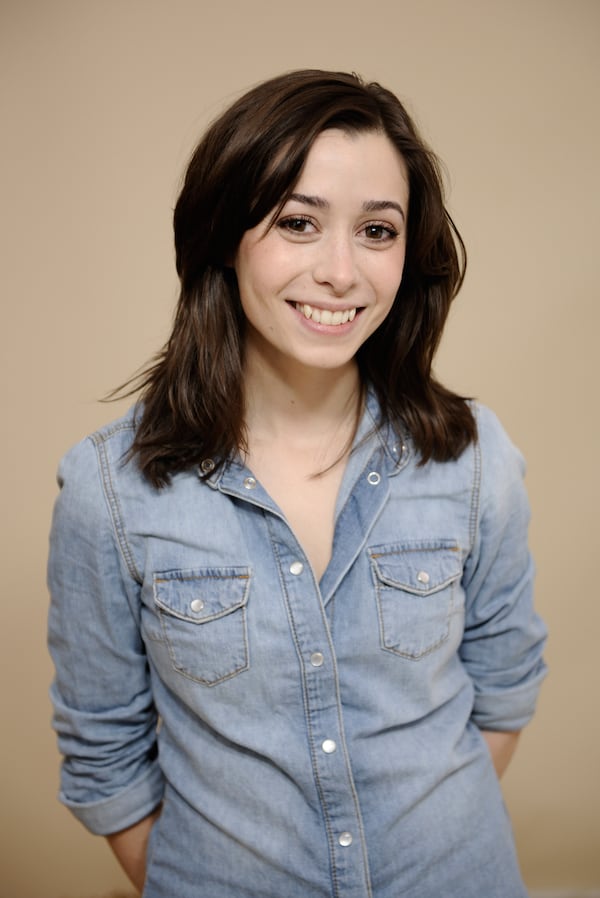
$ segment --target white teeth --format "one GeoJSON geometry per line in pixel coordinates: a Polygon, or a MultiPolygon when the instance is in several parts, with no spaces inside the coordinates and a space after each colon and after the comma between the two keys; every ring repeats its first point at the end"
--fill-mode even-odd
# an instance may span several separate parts
{"type": "Polygon", "coordinates": [[[327,325],[338,325],[353,321],[356,315],[357,310],[356,308],[332,311],[313,307],[305,303],[304,304],[296,303],[295,307],[306,319],[310,319],[317,323],[321,323],[327,325]]]}

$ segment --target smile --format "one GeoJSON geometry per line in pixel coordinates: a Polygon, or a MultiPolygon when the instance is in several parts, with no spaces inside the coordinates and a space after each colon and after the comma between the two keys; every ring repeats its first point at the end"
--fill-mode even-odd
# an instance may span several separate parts
{"type": "Polygon", "coordinates": [[[306,303],[294,303],[295,307],[305,318],[324,325],[340,325],[354,320],[357,312],[357,308],[332,311],[325,309],[320,309],[312,306],[306,303]]]}

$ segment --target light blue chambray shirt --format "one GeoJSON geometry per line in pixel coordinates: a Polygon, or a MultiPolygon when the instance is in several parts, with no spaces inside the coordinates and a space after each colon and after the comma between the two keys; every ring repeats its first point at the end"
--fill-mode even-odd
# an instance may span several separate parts
{"type": "Polygon", "coordinates": [[[498,783],[480,729],[517,730],[529,721],[545,670],[541,655],[546,630],[532,609],[532,565],[526,543],[528,507],[522,483],[523,461],[490,411],[478,407],[479,441],[454,462],[419,464],[409,440],[396,439],[388,428],[371,433],[378,408],[370,396],[338,498],[333,556],[320,584],[279,508],[246,468],[233,462],[204,482],[192,471],[176,475],[170,487],[157,491],[142,478],[134,462],[122,463],[135,429],[131,414],[78,444],[61,463],[50,551],[50,647],[56,666],[54,723],[64,757],[61,798],[93,833],[109,834],[137,822],[164,799],[162,814],[151,832],[144,898],[522,898],[526,896],[498,783]]]}

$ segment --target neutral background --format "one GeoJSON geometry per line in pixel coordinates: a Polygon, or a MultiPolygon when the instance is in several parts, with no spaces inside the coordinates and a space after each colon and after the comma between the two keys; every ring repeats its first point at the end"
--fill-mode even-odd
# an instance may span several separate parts
{"type": "Polygon", "coordinates": [[[538,605],[552,632],[547,654],[551,670],[533,726],[527,732],[504,785],[526,879],[532,889],[600,887],[600,795],[598,531],[598,224],[600,205],[600,3],[595,0],[377,0],[305,0],[301,3],[183,0],[3,0],[0,4],[2,369],[3,581],[1,642],[2,690],[0,889],[1,898],[85,898],[106,895],[125,883],[104,843],[87,834],[56,801],[58,763],[47,695],[52,670],[45,649],[46,610],[45,559],[57,461],[70,444],[125,408],[96,402],[149,357],[167,336],[176,288],[171,241],[171,213],[185,160],[205,124],[241,91],[265,77],[299,66],[353,70],[387,85],[404,98],[448,168],[450,207],[470,249],[470,272],[451,319],[437,369],[448,384],[493,406],[529,461],[528,485],[533,507],[532,543],[538,563],[538,605]]]}

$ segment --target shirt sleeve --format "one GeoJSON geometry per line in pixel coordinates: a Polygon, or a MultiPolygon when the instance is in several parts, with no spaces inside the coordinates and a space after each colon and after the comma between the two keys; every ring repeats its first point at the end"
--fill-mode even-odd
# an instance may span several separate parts
{"type": "Polygon", "coordinates": [[[163,781],[157,758],[156,737],[157,716],[151,693],[148,665],[139,626],[139,586],[127,569],[118,548],[93,440],[88,439],[74,448],[61,462],[58,478],[60,493],[55,505],[50,540],[48,579],[50,594],[49,647],[57,672],[50,692],[54,707],[53,722],[62,756],[60,799],[90,831],[101,835],[116,832],[141,820],[161,802],[163,781]]]}
{"type": "Polygon", "coordinates": [[[465,629],[460,655],[473,683],[475,692],[472,719],[482,730],[519,731],[532,718],[541,682],[547,672],[542,653],[546,638],[546,628],[533,607],[534,566],[528,547],[529,505],[523,482],[525,467],[522,456],[509,440],[495,416],[486,408],[478,408],[478,442],[479,486],[473,511],[473,545],[465,566],[463,581],[466,594],[465,629]]]}

